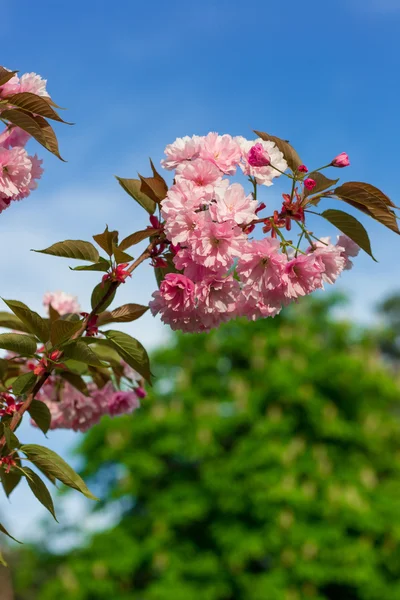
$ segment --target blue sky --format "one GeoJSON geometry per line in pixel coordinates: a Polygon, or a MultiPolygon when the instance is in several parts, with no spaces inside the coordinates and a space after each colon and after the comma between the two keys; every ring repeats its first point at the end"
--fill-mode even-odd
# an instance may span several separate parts
{"type": "MultiPolygon", "coordinates": [[[[20,299],[39,310],[44,291],[61,289],[79,296],[83,307],[87,307],[91,289],[97,281],[97,274],[71,273],[66,261],[28,252],[32,248],[41,248],[64,238],[89,238],[108,224],[125,235],[148,224],[145,216],[114,182],[113,175],[135,178],[137,171],[146,174],[148,155],[158,162],[165,146],[179,136],[215,131],[250,137],[253,127],[290,139],[308,166],[320,166],[342,151],[349,152],[352,168],[336,172],[346,180],[369,181],[382,189],[398,204],[400,53],[400,0],[356,0],[287,2],[204,0],[200,3],[122,0],[112,3],[96,0],[59,2],[19,0],[17,7],[9,3],[2,5],[2,65],[25,72],[35,71],[48,80],[48,90],[56,102],[69,108],[65,118],[76,125],[57,127],[61,152],[68,162],[63,164],[36,145],[36,150],[45,160],[45,174],[36,193],[0,215],[3,285],[1,296],[20,299]]],[[[400,238],[365,218],[378,264],[365,255],[356,259],[353,271],[344,275],[338,287],[349,292],[353,301],[347,315],[364,322],[370,319],[376,302],[387,292],[400,287],[398,261],[400,238]]],[[[43,514],[24,489],[16,493],[11,508],[0,497],[0,512],[7,512],[8,524],[19,511],[13,530],[26,538],[26,521],[20,507],[29,505],[29,519],[43,514]]],[[[121,288],[120,303],[131,301],[147,303],[155,286],[150,268],[141,267],[134,280],[121,288]]],[[[150,348],[167,338],[168,331],[148,314],[140,321],[126,328],[150,348]]],[[[74,434],[52,434],[48,445],[64,454],[76,441],[74,434]]],[[[282,190],[279,184],[265,196],[273,207],[282,190]]],[[[41,441],[38,433],[24,427],[25,441],[41,441]]],[[[317,231],[323,236],[334,231],[321,222],[317,231]]],[[[87,502],[73,505],[82,512],[87,502]]]]}

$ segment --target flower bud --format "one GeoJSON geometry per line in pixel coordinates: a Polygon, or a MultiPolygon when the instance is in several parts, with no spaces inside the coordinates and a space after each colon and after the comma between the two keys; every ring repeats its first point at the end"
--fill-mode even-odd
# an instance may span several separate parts
{"type": "Polygon", "coordinates": [[[340,168],[346,167],[350,165],[349,157],[348,157],[347,153],[343,152],[341,153],[335,157],[331,163],[332,166],[340,168]]]}
{"type": "Polygon", "coordinates": [[[316,184],[315,180],[312,179],[312,178],[308,178],[304,180],[304,184],[305,188],[306,188],[311,191],[312,190],[315,188],[316,184]]]}
{"type": "Polygon", "coordinates": [[[261,143],[256,143],[250,150],[247,157],[248,163],[253,167],[258,167],[269,166],[271,163],[269,155],[263,147],[261,143]]]}
{"type": "Polygon", "coordinates": [[[304,165],[300,165],[298,168],[298,171],[301,173],[306,173],[308,172],[308,168],[304,165]]]}

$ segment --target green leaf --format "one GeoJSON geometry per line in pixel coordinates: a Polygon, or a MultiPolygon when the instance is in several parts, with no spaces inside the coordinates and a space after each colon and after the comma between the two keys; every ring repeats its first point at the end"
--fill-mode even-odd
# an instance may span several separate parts
{"type": "Polygon", "coordinates": [[[113,302],[116,292],[116,288],[105,301],[100,304],[102,300],[108,292],[111,286],[114,288],[113,283],[107,280],[106,282],[98,284],[94,289],[92,293],[91,300],[91,306],[93,310],[96,309],[96,312],[101,312],[99,311],[104,310],[113,302]]]}
{"type": "Polygon", "coordinates": [[[8,498],[21,481],[22,477],[21,473],[17,470],[11,469],[9,473],[7,473],[2,469],[0,469],[0,477],[3,488],[5,493],[8,498]]]}
{"type": "Polygon", "coordinates": [[[150,383],[151,383],[150,378],[151,376],[149,360],[146,350],[138,340],[125,333],[113,330],[110,330],[103,333],[124,361],[128,364],[150,383]]]}
{"type": "Polygon", "coordinates": [[[43,401],[37,400],[33,400],[28,410],[31,417],[36,424],[41,430],[45,434],[47,433],[50,427],[51,421],[51,414],[47,405],[43,401]]]}
{"type": "Polygon", "coordinates": [[[21,92],[7,97],[7,102],[12,105],[37,115],[64,123],[69,124],[62,119],[45,99],[31,92],[21,92]]]}
{"type": "Polygon", "coordinates": [[[0,327],[8,328],[17,331],[25,332],[26,333],[30,333],[30,331],[24,324],[21,320],[17,318],[14,314],[3,311],[0,311],[0,327]]]}
{"type": "MultiPolygon", "coordinates": [[[[83,375],[87,374],[88,370],[88,368],[86,364],[70,359],[65,359],[67,360],[63,360],[63,364],[71,371],[76,374],[83,375]]],[[[83,341],[88,338],[82,338],[82,342],[83,341]]]]}
{"type": "Polygon", "coordinates": [[[31,469],[29,467],[25,467],[24,469],[26,477],[26,480],[32,492],[39,501],[51,514],[57,522],[53,501],[49,491],[47,487],[40,477],[31,469]]]}
{"type": "Polygon", "coordinates": [[[294,148],[290,144],[289,142],[278,137],[271,135],[267,133],[255,130],[256,135],[265,141],[271,141],[275,143],[275,144],[282,153],[290,169],[294,172],[296,172],[298,168],[302,163],[302,161],[294,148]]]}
{"type": "Polygon", "coordinates": [[[372,253],[369,237],[367,232],[363,225],[353,216],[339,210],[330,209],[323,212],[321,216],[327,220],[351,239],[358,245],[377,262],[372,253]]]}
{"type": "Polygon", "coordinates": [[[2,299],[18,318],[24,323],[31,333],[37,336],[44,344],[49,340],[49,325],[39,314],[32,310],[25,304],[19,301],[2,299]]]}
{"type": "Polygon", "coordinates": [[[82,479],[60,456],[53,451],[40,445],[30,444],[21,446],[21,451],[39,468],[44,472],[48,473],[69,487],[77,490],[90,499],[98,500],[91,493],[82,479]]]}
{"type": "Polygon", "coordinates": [[[17,109],[11,109],[2,111],[2,118],[7,120],[14,125],[19,127],[28,133],[37,141],[46,148],[46,139],[43,132],[41,128],[34,118],[34,116],[27,113],[21,110],[17,109]]]}
{"type": "Polygon", "coordinates": [[[5,567],[9,566],[8,565],[3,556],[0,550],[0,564],[5,567]]]}
{"type": "Polygon", "coordinates": [[[72,259],[83,260],[96,263],[99,262],[99,254],[94,245],[89,242],[78,240],[66,240],[61,242],[56,243],[49,247],[43,250],[33,250],[36,252],[47,254],[54,256],[63,257],[72,259]]]}
{"type": "Polygon", "coordinates": [[[60,315],[56,309],[55,309],[50,303],[48,307],[49,311],[49,316],[51,325],[54,321],[60,319],[60,315]]]}
{"type": "Polygon", "coordinates": [[[103,366],[101,362],[97,356],[88,346],[84,341],[80,340],[76,340],[71,342],[64,346],[63,352],[66,357],[74,360],[80,362],[93,366],[103,366]]]}
{"type": "Polygon", "coordinates": [[[400,234],[395,213],[389,207],[395,207],[392,201],[380,190],[370,184],[359,182],[347,182],[333,190],[334,195],[345,202],[367,214],[396,233],[400,234]]]}
{"type": "Polygon", "coordinates": [[[316,186],[311,190],[304,188],[304,198],[316,193],[327,190],[330,187],[336,184],[340,179],[330,179],[326,177],[326,176],[319,172],[312,172],[306,176],[312,179],[316,182],[316,186]]]}
{"type": "Polygon", "coordinates": [[[102,234],[94,235],[93,238],[98,245],[111,257],[113,253],[113,245],[117,243],[118,239],[118,231],[109,231],[107,225],[105,230],[102,234]]]}
{"type": "Polygon", "coordinates": [[[141,317],[149,308],[148,306],[144,306],[137,304],[126,304],[122,306],[117,308],[110,312],[104,312],[99,314],[97,323],[99,326],[114,322],[130,322],[135,320],[141,317]]]}
{"type": "Polygon", "coordinates": [[[7,373],[9,366],[8,360],[0,358],[0,379],[3,379],[4,377],[7,373]]]}
{"type": "Polygon", "coordinates": [[[114,246],[113,251],[116,264],[129,263],[132,259],[133,261],[133,257],[126,253],[122,251],[119,247],[115,246],[114,246]]]}
{"type": "Polygon", "coordinates": [[[14,352],[23,356],[31,356],[36,353],[37,343],[35,339],[31,336],[23,334],[9,333],[0,334],[0,348],[2,348],[14,352]]]}
{"type": "Polygon", "coordinates": [[[89,265],[85,265],[74,267],[75,268],[70,267],[69,266],[70,270],[77,271],[90,271],[107,272],[110,268],[111,266],[109,261],[101,257],[100,256],[100,261],[96,263],[89,265]]]}
{"type": "Polygon", "coordinates": [[[130,247],[139,243],[145,239],[155,235],[160,232],[160,229],[149,228],[144,230],[136,232],[130,235],[123,239],[119,245],[119,250],[125,250],[130,247]]]}
{"type": "Polygon", "coordinates": [[[111,346],[111,342],[107,340],[96,338],[85,338],[86,341],[90,339],[95,342],[91,347],[94,353],[98,356],[101,361],[106,361],[111,365],[117,367],[121,366],[121,358],[117,351],[111,346]]]}
{"type": "Polygon", "coordinates": [[[79,331],[82,327],[82,321],[70,321],[62,319],[57,319],[59,320],[54,321],[51,326],[50,339],[53,346],[60,346],[65,342],[71,340],[72,336],[79,331]]]}
{"type": "Polygon", "coordinates": [[[6,530],[4,526],[0,523],[0,532],[1,532],[6,535],[13,540],[18,543],[21,544],[21,542],[15,538],[6,530]]]}
{"type": "Polygon", "coordinates": [[[86,396],[90,396],[86,383],[81,376],[75,373],[68,371],[64,371],[60,374],[61,378],[65,380],[82,393],[86,396]]]}
{"type": "Polygon", "coordinates": [[[19,448],[20,444],[20,443],[17,437],[14,433],[10,428],[8,422],[3,422],[3,434],[5,438],[7,447],[11,450],[15,448],[19,448]]]}
{"type": "Polygon", "coordinates": [[[12,387],[13,393],[17,396],[23,395],[32,390],[36,382],[37,378],[35,374],[31,371],[32,372],[22,374],[13,381],[12,387]]]}
{"type": "Polygon", "coordinates": [[[116,176],[116,178],[123,189],[145,209],[149,214],[154,214],[156,207],[156,203],[144,193],[141,190],[141,181],[137,179],[126,179],[116,176]]]}

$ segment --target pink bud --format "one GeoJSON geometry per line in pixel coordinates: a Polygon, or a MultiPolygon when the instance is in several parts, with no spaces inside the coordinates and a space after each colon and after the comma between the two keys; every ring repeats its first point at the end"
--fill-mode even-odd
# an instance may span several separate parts
{"type": "Polygon", "coordinates": [[[142,387],[138,387],[134,390],[137,396],[142,399],[146,397],[147,393],[142,387]]]}
{"type": "Polygon", "coordinates": [[[347,153],[343,152],[341,153],[335,157],[331,163],[332,166],[340,168],[346,167],[350,165],[349,157],[348,157],[347,153]]]}
{"type": "Polygon", "coordinates": [[[251,166],[255,167],[259,167],[268,166],[271,164],[269,155],[264,149],[261,143],[256,143],[250,150],[247,157],[248,162],[251,166]]]}
{"type": "Polygon", "coordinates": [[[298,171],[302,173],[306,173],[308,172],[308,168],[304,165],[301,165],[298,167],[298,171]]]}
{"type": "Polygon", "coordinates": [[[312,178],[308,178],[304,180],[304,185],[308,190],[312,190],[315,188],[316,184],[315,180],[311,179],[312,178]]]}

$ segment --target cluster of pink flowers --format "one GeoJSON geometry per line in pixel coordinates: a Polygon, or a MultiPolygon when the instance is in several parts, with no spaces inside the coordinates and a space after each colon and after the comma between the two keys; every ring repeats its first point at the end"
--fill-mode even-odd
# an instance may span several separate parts
{"type": "Polygon", "coordinates": [[[140,406],[139,398],[144,396],[143,387],[124,391],[116,390],[112,382],[108,382],[104,387],[99,388],[93,383],[88,384],[90,395],[86,396],[66,381],[53,377],[43,386],[39,393],[38,398],[46,403],[51,413],[51,429],[70,429],[77,431],[84,432],[99,422],[103,415],[116,416],[131,413],[140,406]]]}
{"type": "MultiPolygon", "coordinates": [[[[8,125],[0,135],[0,212],[9,207],[11,201],[25,199],[31,191],[37,188],[37,182],[43,173],[42,162],[36,155],[30,157],[25,147],[31,136],[19,127],[8,125]]],[[[34,73],[26,73],[19,78],[16,74],[6,83],[0,87],[0,100],[5,100],[15,94],[29,92],[40,96],[49,97],[46,88],[46,81],[34,73]]],[[[6,103],[2,109],[8,108],[6,103]]]]}
{"type": "MultiPolygon", "coordinates": [[[[86,431],[100,420],[103,415],[116,416],[131,413],[140,406],[140,400],[147,395],[141,384],[139,375],[123,361],[122,365],[124,378],[131,390],[119,390],[113,382],[109,381],[104,387],[100,388],[91,381],[88,381],[88,388],[90,395],[86,396],[57,374],[49,377],[37,395],[37,399],[46,403],[51,413],[51,429],[64,428],[82,432],[86,431]]],[[[43,299],[43,304],[48,312],[50,304],[60,315],[73,314],[80,314],[80,308],[77,298],[62,291],[46,293],[43,299]]],[[[65,366],[59,362],[60,352],[56,350],[38,360],[29,360],[26,365],[27,370],[32,370],[36,375],[40,375],[46,371],[49,360],[59,364],[55,365],[61,369],[65,366]]],[[[4,405],[2,409],[7,415],[15,411],[15,401],[11,395],[3,394],[4,405]]],[[[45,351],[42,347],[38,352],[45,351]]]]}
{"type": "MultiPolygon", "coordinates": [[[[358,254],[359,247],[344,236],[340,236],[336,245],[325,239],[313,242],[305,230],[309,245],[304,251],[285,241],[279,230],[283,226],[290,230],[292,219],[305,228],[301,194],[296,189],[291,196],[285,194],[281,212],[276,211],[273,218],[259,218],[259,213],[266,208],[256,200],[253,193],[247,194],[241,184],[230,182],[226,176],[233,176],[238,166],[257,190],[257,184],[271,186],[274,178],[286,172],[287,164],[282,153],[273,142],[260,139],[252,141],[239,137],[210,133],[204,137],[197,136],[180,138],[165,149],[166,158],[161,162],[164,168],[175,171],[173,183],[161,205],[164,230],[177,272],[166,274],[159,291],[154,292],[150,307],[153,315],[160,314],[162,320],[174,329],[190,332],[208,331],[225,321],[241,316],[252,320],[277,315],[283,306],[320,288],[326,283],[333,283],[342,271],[352,265],[348,257],[358,254]],[[263,223],[265,232],[271,232],[271,237],[256,239],[250,237],[257,223],[263,223]]],[[[311,190],[317,185],[312,178],[303,179],[308,167],[301,165],[297,182],[301,188],[311,190]]],[[[347,155],[343,153],[330,164],[339,167],[346,166],[347,155]]]]}

